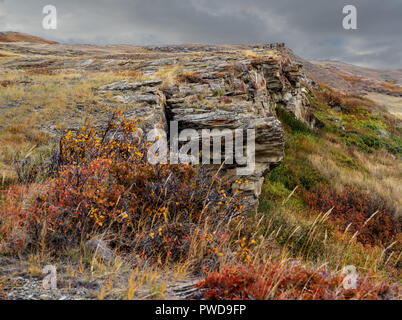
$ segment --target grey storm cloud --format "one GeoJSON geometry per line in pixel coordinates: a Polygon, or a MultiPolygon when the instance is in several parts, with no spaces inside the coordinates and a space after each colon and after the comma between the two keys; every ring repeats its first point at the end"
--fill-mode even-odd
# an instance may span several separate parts
{"type": "Polygon", "coordinates": [[[142,45],[190,43],[237,43],[284,42],[298,54],[307,59],[332,59],[372,67],[402,68],[402,0],[388,0],[384,1],[372,0],[130,0],[44,0],[0,0],[0,30],[25,32],[65,43],[118,44],[133,44],[142,45]],[[43,30],[42,25],[43,14],[41,9],[48,4],[52,4],[57,8],[58,18],[58,30],[43,30]],[[342,26],[343,15],[342,10],[347,3],[357,7],[358,30],[344,30],[342,26]]]}

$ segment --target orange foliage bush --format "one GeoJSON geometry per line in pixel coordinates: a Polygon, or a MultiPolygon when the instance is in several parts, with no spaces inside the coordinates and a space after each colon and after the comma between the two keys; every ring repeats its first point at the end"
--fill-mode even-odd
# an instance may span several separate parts
{"type": "Polygon", "coordinates": [[[329,88],[324,86],[321,90],[316,90],[316,94],[318,98],[326,103],[330,106],[332,107],[341,106],[342,104],[342,94],[339,93],[334,91],[329,88]]]}
{"type": "Polygon", "coordinates": [[[140,142],[140,137],[135,122],[123,119],[119,116],[114,116],[104,130],[97,130],[94,126],[87,124],[75,133],[69,131],[60,140],[60,152],[57,163],[53,164],[58,175],[41,188],[40,193],[30,197],[22,197],[20,188],[14,187],[4,193],[5,203],[10,205],[0,207],[0,222],[1,238],[7,243],[10,251],[43,245],[59,250],[69,245],[76,245],[95,234],[103,234],[112,247],[131,252],[134,248],[142,255],[149,257],[179,259],[188,251],[191,233],[209,214],[210,220],[222,219],[222,215],[217,215],[217,210],[229,214],[240,211],[241,204],[237,198],[230,199],[221,189],[226,185],[218,178],[211,180],[201,168],[197,169],[186,165],[153,165],[148,162],[147,151],[149,144],[140,142]],[[6,216],[19,222],[6,227],[6,216]],[[17,246],[11,244],[18,233],[23,236],[17,239],[17,246]],[[209,204],[227,203],[225,208],[209,204]]]}

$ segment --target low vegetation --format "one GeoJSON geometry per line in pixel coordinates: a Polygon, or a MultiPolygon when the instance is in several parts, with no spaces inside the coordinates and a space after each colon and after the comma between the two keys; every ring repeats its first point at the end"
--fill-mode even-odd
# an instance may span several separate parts
{"type": "MultiPolygon", "coordinates": [[[[3,105],[0,121],[0,255],[9,258],[21,257],[28,262],[22,265],[29,277],[38,277],[44,264],[56,264],[67,287],[79,279],[87,281],[99,280],[102,284],[91,298],[106,299],[162,299],[170,297],[169,289],[174,281],[194,282],[205,299],[401,299],[401,208],[402,148],[401,129],[396,119],[372,101],[359,96],[341,94],[323,85],[307,94],[314,114],[321,126],[313,128],[281,109],[275,110],[286,132],[285,159],[269,173],[263,186],[259,209],[255,214],[244,215],[241,193],[237,190],[228,193],[228,183],[217,173],[211,177],[200,167],[149,164],[146,157],[149,146],[143,141],[135,120],[128,120],[113,107],[113,96],[106,93],[101,99],[93,90],[99,86],[121,80],[138,81],[149,77],[134,70],[78,74],[52,71],[50,67],[40,67],[41,72],[0,70],[2,77],[0,99],[3,105]],[[349,265],[356,266],[358,276],[357,289],[344,289],[342,269],[349,265]],[[107,252],[89,250],[91,242],[105,244],[107,252]],[[63,131],[78,119],[80,126],[63,131]],[[90,119],[99,120],[96,126],[90,119]]],[[[205,82],[199,74],[183,72],[176,67],[167,67],[156,72],[165,87],[176,81],[194,84],[205,82]]],[[[6,297],[8,284],[0,277],[0,299],[6,297]]],[[[225,102],[224,92],[217,89],[212,94],[225,102]]]]}
{"type": "Polygon", "coordinates": [[[227,267],[223,271],[210,273],[205,280],[197,285],[202,289],[204,298],[210,300],[248,300],[252,299],[265,300],[292,300],[296,299],[309,300],[327,300],[368,299],[376,299],[380,300],[388,298],[394,298],[397,294],[398,286],[390,286],[384,283],[376,283],[367,278],[359,279],[358,284],[359,290],[344,290],[342,286],[343,278],[340,274],[331,274],[326,268],[314,269],[312,270],[294,263],[287,262],[280,264],[272,264],[256,267],[252,266],[244,267],[227,267]]]}

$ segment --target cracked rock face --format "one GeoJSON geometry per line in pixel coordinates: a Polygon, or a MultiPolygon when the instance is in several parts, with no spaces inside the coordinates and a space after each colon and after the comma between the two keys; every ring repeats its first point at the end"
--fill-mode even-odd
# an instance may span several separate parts
{"type": "MultiPolygon", "coordinates": [[[[309,122],[309,105],[300,81],[302,77],[300,64],[293,63],[290,58],[279,51],[266,51],[262,49],[258,51],[258,57],[248,58],[238,51],[204,53],[184,62],[169,60],[169,66],[176,66],[173,83],[165,84],[159,79],[130,83],[126,81],[109,84],[98,89],[103,92],[111,91],[119,101],[132,106],[129,116],[139,119],[142,128],[146,131],[156,127],[161,128],[168,132],[171,121],[177,121],[179,130],[194,129],[202,136],[202,131],[207,130],[242,129],[245,133],[249,128],[255,131],[255,166],[251,173],[243,177],[239,175],[239,169],[245,166],[236,163],[223,165],[220,172],[234,185],[240,177],[244,182],[238,188],[243,191],[241,196],[247,198],[247,210],[254,210],[257,206],[265,176],[271,169],[282,161],[284,153],[284,133],[280,122],[275,116],[275,111],[279,106],[305,122],[309,122]]],[[[212,174],[216,173],[222,165],[210,164],[206,166],[212,174]]],[[[222,150],[225,146],[225,140],[222,136],[222,150]]],[[[155,60],[154,68],[159,69],[155,60]]],[[[149,64],[143,67],[148,71],[149,64]]],[[[243,152],[246,154],[246,144],[243,152]]]]}

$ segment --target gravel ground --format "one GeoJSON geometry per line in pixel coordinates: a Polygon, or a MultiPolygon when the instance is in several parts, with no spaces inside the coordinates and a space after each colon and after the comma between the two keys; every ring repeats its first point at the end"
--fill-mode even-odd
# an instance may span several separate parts
{"type": "Polygon", "coordinates": [[[42,284],[42,280],[38,279],[28,279],[21,277],[14,278],[8,279],[9,284],[4,290],[8,300],[82,300],[87,299],[88,289],[84,288],[73,289],[66,294],[66,290],[61,289],[53,290],[45,290],[42,284]]]}
{"type": "Polygon", "coordinates": [[[15,300],[79,300],[96,299],[101,287],[103,283],[99,281],[90,281],[83,279],[69,279],[64,273],[58,274],[57,289],[53,290],[46,290],[43,286],[43,281],[44,275],[38,274],[32,275],[29,269],[30,265],[26,260],[6,257],[0,255],[0,299],[15,300]]]}
{"type": "MultiPolygon", "coordinates": [[[[100,292],[107,286],[104,280],[92,280],[88,278],[88,274],[72,277],[68,275],[62,267],[58,267],[57,282],[57,289],[53,290],[46,290],[43,285],[43,281],[44,275],[40,274],[40,268],[33,273],[30,269],[33,265],[25,258],[20,259],[0,256],[0,300],[99,300],[100,292]]],[[[163,297],[168,300],[199,299],[199,293],[194,285],[201,280],[191,277],[191,278],[180,280],[176,280],[166,283],[166,289],[163,297]]],[[[104,299],[124,299],[128,296],[121,289],[128,285],[127,273],[117,275],[114,284],[115,290],[113,294],[104,295],[104,299]]],[[[152,299],[153,296],[148,287],[144,287],[137,291],[133,299],[152,299]]],[[[63,266],[62,261],[58,265],[63,266]]]]}

